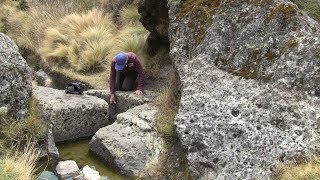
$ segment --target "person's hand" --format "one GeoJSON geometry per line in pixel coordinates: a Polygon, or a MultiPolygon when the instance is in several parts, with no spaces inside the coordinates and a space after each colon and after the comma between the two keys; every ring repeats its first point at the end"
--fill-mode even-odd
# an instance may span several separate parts
{"type": "Polygon", "coordinates": [[[137,95],[142,95],[143,94],[141,90],[137,90],[133,93],[137,95]]]}
{"type": "Polygon", "coordinates": [[[110,98],[110,104],[116,104],[116,99],[114,94],[112,94],[110,98]]]}

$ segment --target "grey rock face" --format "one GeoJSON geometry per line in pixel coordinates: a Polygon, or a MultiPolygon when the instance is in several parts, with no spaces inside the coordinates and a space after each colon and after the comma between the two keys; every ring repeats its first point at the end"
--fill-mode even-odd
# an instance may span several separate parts
{"type": "Polygon", "coordinates": [[[52,81],[50,77],[41,69],[36,72],[35,73],[35,77],[38,84],[38,85],[43,86],[49,87],[50,86],[52,81]]]}
{"type": "MultiPolygon", "coordinates": [[[[250,179],[254,178],[263,179],[268,179],[271,175],[278,161],[286,163],[292,163],[301,158],[310,156],[319,152],[320,139],[318,135],[320,131],[319,121],[320,115],[320,99],[302,95],[280,89],[273,85],[269,84],[260,84],[252,80],[246,80],[242,78],[234,76],[213,67],[210,71],[210,79],[208,80],[201,70],[193,70],[193,76],[182,80],[185,86],[179,112],[176,118],[175,123],[183,145],[188,148],[188,159],[195,173],[199,176],[206,175],[206,173],[214,174],[214,178],[221,179],[250,179]]],[[[204,63],[208,60],[205,56],[189,61],[192,62],[200,62],[204,63]]]]}
{"type": "Polygon", "coordinates": [[[130,176],[145,176],[145,174],[149,174],[154,165],[158,162],[159,155],[163,145],[163,140],[157,136],[155,129],[155,115],[158,110],[153,106],[149,104],[143,104],[118,115],[117,117],[117,121],[113,124],[100,129],[94,136],[90,142],[90,150],[104,159],[107,163],[112,165],[118,169],[124,174],[130,176]]]}
{"type": "MultiPolygon", "coordinates": [[[[183,59],[192,59],[196,57],[200,54],[205,54],[209,56],[210,60],[207,66],[216,66],[221,69],[239,76],[249,79],[256,79],[268,82],[276,82],[290,89],[306,91],[312,95],[320,96],[320,27],[318,23],[299,10],[297,6],[288,0],[272,0],[268,1],[243,0],[223,2],[219,0],[217,4],[213,3],[211,9],[208,14],[203,14],[199,15],[195,14],[196,9],[189,8],[193,6],[182,5],[182,8],[178,9],[173,6],[170,16],[171,48],[172,54],[177,66],[183,67],[184,63],[183,59]],[[207,19],[201,22],[201,18],[207,19]]],[[[208,8],[200,4],[198,8],[203,9],[208,8]]]]}
{"type": "Polygon", "coordinates": [[[308,17],[289,1],[281,0],[261,1],[241,0],[239,1],[213,1],[195,6],[189,5],[197,2],[187,1],[183,6],[170,6],[170,25],[171,55],[181,79],[182,94],[180,107],[175,122],[178,134],[182,143],[187,149],[187,156],[194,178],[210,176],[210,179],[270,179],[277,162],[290,163],[302,158],[319,153],[319,130],[320,110],[319,89],[320,77],[319,34],[319,24],[308,17]]]}
{"type": "Polygon", "coordinates": [[[20,54],[18,48],[12,40],[8,37],[2,33],[0,33],[0,107],[7,107],[9,116],[21,119],[25,117],[27,110],[28,101],[31,96],[32,90],[31,84],[32,78],[32,72],[30,68],[27,64],[25,60],[20,54]]]}
{"type": "Polygon", "coordinates": [[[85,95],[79,95],[67,94],[62,90],[58,90],[50,88],[37,86],[39,87],[34,87],[33,92],[35,96],[39,103],[39,110],[40,118],[49,124],[52,125],[52,129],[55,142],[65,141],[68,140],[72,140],[83,137],[91,136],[100,128],[110,124],[108,117],[108,103],[102,99],[93,96],[85,95]]]}

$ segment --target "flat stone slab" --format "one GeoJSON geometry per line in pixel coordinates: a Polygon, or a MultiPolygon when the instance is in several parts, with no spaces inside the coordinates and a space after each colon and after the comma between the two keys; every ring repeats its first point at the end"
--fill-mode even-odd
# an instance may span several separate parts
{"type": "Polygon", "coordinates": [[[56,142],[78,139],[78,138],[92,136],[98,130],[102,127],[110,124],[110,121],[108,119],[108,103],[104,100],[100,98],[92,96],[86,95],[87,94],[81,95],[67,94],[62,90],[58,90],[50,88],[37,86],[33,88],[33,93],[39,103],[39,110],[40,118],[52,126],[52,130],[55,141],[56,142]]]}
{"type": "Polygon", "coordinates": [[[160,152],[162,148],[163,144],[162,138],[158,137],[155,127],[155,116],[158,111],[157,108],[149,104],[143,104],[145,105],[138,106],[118,115],[115,123],[109,126],[100,129],[94,136],[89,144],[90,146],[90,150],[102,158],[104,161],[118,169],[119,171],[128,176],[140,176],[144,173],[148,173],[148,170],[152,169],[153,164],[157,164],[160,152]]]}
{"type": "MultiPolygon", "coordinates": [[[[111,119],[115,120],[117,115],[137,106],[150,102],[158,95],[158,93],[151,91],[144,91],[143,95],[136,95],[131,91],[123,92],[125,91],[117,91],[116,94],[116,99],[117,103],[114,105],[110,105],[109,110],[110,119],[111,119]]],[[[109,102],[110,96],[110,92],[106,90],[89,90],[84,92],[86,94],[99,97],[109,102]]]]}

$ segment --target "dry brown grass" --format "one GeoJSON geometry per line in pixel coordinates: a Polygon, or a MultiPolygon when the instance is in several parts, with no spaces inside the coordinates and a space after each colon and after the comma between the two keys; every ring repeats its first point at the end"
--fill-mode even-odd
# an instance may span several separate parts
{"type": "Polygon", "coordinates": [[[298,179],[301,180],[313,180],[320,179],[320,161],[319,157],[315,157],[310,160],[304,163],[299,164],[287,165],[282,165],[280,166],[276,176],[275,179],[288,180],[298,179]]]}
{"type": "Polygon", "coordinates": [[[113,36],[115,29],[115,27],[112,22],[110,16],[104,14],[100,11],[96,10],[92,10],[85,14],[72,14],[68,15],[59,21],[58,25],[51,27],[46,30],[46,33],[41,50],[41,53],[48,64],[52,67],[58,65],[65,67],[67,66],[76,71],[86,72],[91,71],[95,71],[109,65],[108,56],[113,45],[113,36]]]}
{"type": "Polygon", "coordinates": [[[34,176],[35,171],[36,163],[39,157],[40,152],[35,148],[35,143],[31,141],[28,141],[22,151],[18,150],[21,148],[17,147],[12,148],[11,152],[12,153],[7,155],[4,159],[0,161],[1,168],[3,172],[0,176],[6,177],[11,175],[11,177],[16,177],[13,179],[20,180],[31,180],[36,179],[35,174],[34,176]]]}
{"type": "Polygon", "coordinates": [[[158,132],[166,138],[168,139],[176,137],[175,136],[174,119],[177,113],[179,105],[180,98],[179,97],[178,91],[176,85],[175,79],[173,76],[170,83],[169,87],[165,87],[160,91],[160,95],[155,99],[155,103],[159,109],[156,120],[157,128],[158,132]]]}

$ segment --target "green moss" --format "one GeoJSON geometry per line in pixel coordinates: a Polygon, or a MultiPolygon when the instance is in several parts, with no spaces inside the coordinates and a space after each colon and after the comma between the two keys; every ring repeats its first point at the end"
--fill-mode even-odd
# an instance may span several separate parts
{"type": "Polygon", "coordinates": [[[189,17],[187,18],[191,20],[188,22],[188,26],[192,32],[189,32],[193,35],[193,39],[195,39],[196,43],[196,44],[200,44],[205,37],[205,32],[212,23],[214,14],[216,9],[220,4],[220,0],[209,0],[211,1],[203,0],[186,0],[183,4],[181,9],[177,14],[177,18],[180,19],[184,17],[189,17]]]}
{"type": "Polygon", "coordinates": [[[294,5],[290,4],[277,4],[276,6],[272,7],[270,12],[268,16],[267,17],[267,22],[269,22],[273,19],[279,15],[283,15],[286,19],[288,19],[296,15],[297,14],[297,10],[294,5]]]}
{"type": "Polygon", "coordinates": [[[299,8],[303,10],[311,17],[317,21],[320,22],[320,0],[293,0],[291,1],[298,5],[299,8]]]}

